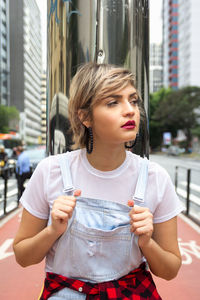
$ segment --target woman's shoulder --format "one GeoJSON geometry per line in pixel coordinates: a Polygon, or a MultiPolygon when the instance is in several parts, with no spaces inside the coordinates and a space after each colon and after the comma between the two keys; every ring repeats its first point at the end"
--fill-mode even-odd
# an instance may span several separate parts
{"type": "MultiPolygon", "coordinates": [[[[167,177],[169,176],[167,172],[162,166],[157,163],[152,161],[149,158],[148,161],[148,170],[149,176],[155,176],[159,178],[159,177],[164,178],[162,177],[167,177]]],[[[141,165],[143,161],[147,159],[146,157],[142,157],[138,155],[131,152],[129,153],[129,157],[131,161],[135,166],[135,167],[140,168],[141,165]]]]}
{"type": "Polygon", "coordinates": [[[40,161],[37,167],[37,169],[44,170],[46,170],[46,168],[55,169],[59,168],[60,162],[65,161],[68,159],[70,163],[78,158],[80,154],[81,150],[75,150],[73,151],[67,152],[60,154],[58,154],[50,155],[46,157],[40,161]]]}

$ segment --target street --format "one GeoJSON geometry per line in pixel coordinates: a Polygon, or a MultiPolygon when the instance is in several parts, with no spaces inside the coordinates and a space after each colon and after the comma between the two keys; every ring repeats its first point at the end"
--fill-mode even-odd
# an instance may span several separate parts
{"type": "MultiPolygon", "coordinates": [[[[180,166],[197,170],[200,172],[200,160],[199,160],[188,158],[177,156],[169,156],[164,154],[160,155],[156,154],[151,154],[150,156],[150,160],[155,162],[159,164],[166,169],[170,176],[173,182],[174,182],[175,177],[175,166],[180,166]]],[[[200,185],[200,175],[199,177],[194,177],[193,179],[195,184],[200,185]]]]}
{"type": "MultiPolygon", "coordinates": [[[[15,208],[17,205],[17,192],[18,194],[17,187],[17,182],[14,174],[8,179],[7,186],[7,207],[6,211],[8,212],[15,208]]],[[[3,178],[1,176],[0,178],[0,217],[3,215],[4,211],[4,189],[5,183],[3,178]]]]}
{"type": "Polygon", "coordinates": [[[190,215],[196,219],[200,221],[200,160],[197,160],[189,158],[172,156],[152,154],[150,156],[150,160],[159,164],[166,169],[169,174],[171,178],[173,183],[175,184],[175,167],[178,166],[178,174],[177,178],[178,180],[177,189],[177,193],[184,206],[186,207],[187,185],[187,170],[191,168],[190,189],[190,215]]]}

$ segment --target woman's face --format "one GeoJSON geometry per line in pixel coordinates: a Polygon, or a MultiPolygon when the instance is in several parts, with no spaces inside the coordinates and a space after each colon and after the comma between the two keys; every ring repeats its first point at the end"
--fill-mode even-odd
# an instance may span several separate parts
{"type": "Polygon", "coordinates": [[[106,143],[114,145],[124,144],[124,143],[135,139],[136,135],[139,130],[140,114],[138,104],[138,95],[135,88],[130,84],[121,90],[114,91],[107,98],[100,101],[94,106],[93,111],[93,121],[86,125],[92,127],[94,139],[94,143],[106,143]]]}

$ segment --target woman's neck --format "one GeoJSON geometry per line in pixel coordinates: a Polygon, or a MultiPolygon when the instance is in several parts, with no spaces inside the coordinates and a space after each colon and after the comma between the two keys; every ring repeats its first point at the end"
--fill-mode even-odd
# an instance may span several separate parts
{"type": "Polygon", "coordinates": [[[103,146],[96,148],[95,146],[91,154],[87,154],[87,158],[89,162],[94,168],[99,170],[102,171],[111,171],[119,167],[124,161],[126,157],[126,152],[124,146],[114,147],[108,147],[104,145],[105,146],[103,146]]]}

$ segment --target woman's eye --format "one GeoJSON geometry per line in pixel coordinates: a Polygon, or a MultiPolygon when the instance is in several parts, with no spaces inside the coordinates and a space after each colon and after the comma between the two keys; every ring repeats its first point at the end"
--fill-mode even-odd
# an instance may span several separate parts
{"type": "Polygon", "coordinates": [[[131,103],[134,105],[137,105],[139,102],[139,98],[133,98],[135,99],[131,99],[130,102],[131,103]]]}
{"type": "Polygon", "coordinates": [[[107,106],[112,107],[110,106],[115,106],[117,103],[118,102],[114,100],[109,102],[108,101],[107,106]]]}

